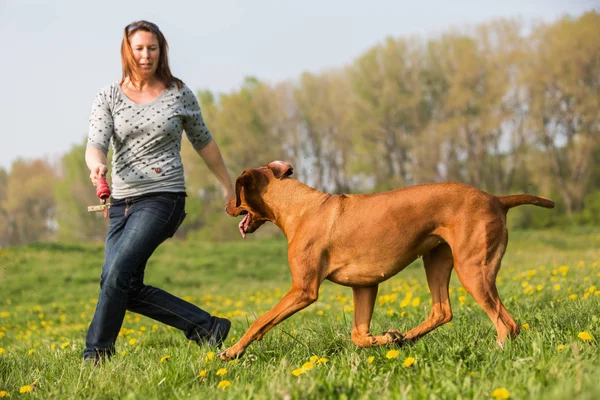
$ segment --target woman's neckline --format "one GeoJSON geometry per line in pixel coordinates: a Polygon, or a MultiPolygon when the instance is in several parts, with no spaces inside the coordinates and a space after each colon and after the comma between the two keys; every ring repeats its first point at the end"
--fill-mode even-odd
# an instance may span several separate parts
{"type": "Polygon", "coordinates": [[[129,98],[122,88],[120,82],[116,82],[120,93],[125,100],[132,105],[136,106],[137,107],[145,107],[153,104],[159,100],[162,97],[169,91],[170,87],[165,87],[165,89],[153,99],[151,101],[143,103],[138,103],[129,98]]]}

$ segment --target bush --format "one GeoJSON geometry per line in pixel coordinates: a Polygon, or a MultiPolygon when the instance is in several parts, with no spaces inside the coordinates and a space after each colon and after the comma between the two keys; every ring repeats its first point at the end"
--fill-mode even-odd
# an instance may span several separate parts
{"type": "Polygon", "coordinates": [[[588,195],[584,199],[584,208],[578,217],[579,224],[583,225],[600,226],[600,191],[597,191],[588,195]]]}

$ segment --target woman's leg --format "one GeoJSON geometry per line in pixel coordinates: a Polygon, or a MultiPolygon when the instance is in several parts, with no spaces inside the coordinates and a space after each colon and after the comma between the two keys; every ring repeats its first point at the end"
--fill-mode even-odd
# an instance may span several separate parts
{"type": "Polygon", "coordinates": [[[127,306],[127,310],[143,315],[163,323],[179,329],[183,331],[187,339],[193,340],[200,344],[209,334],[216,320],[207,312],[196,306],[161,289],[143,283],[143,279],[145,264],[135,272],[131,282],[127,306]]]}
{"type": "Polygon", "coordinates": [[[105,253],[101,276],[100,289],[95,312],[86,337],[86,346],[83,352],[84,359],[98,359],[99,357],[106,356],[110,357],[114,352],[114,340],[113,335],[103,335],[102,330],[103,320],[106,316],[107,303],[106,296],[103,290],[105,278],[111,265],[113,265],[114,251],[125,228],[127,220],[125,214],[126,204],[124,199],[123,201],[113,202],[110,209],[110,221],[105,243],[105,253]]]}
{"type": "MultiPolygon", "coordinates": [[[[122,210],[111,210],[122,214],[125,222],[120,232],[107,235],[107,249],[110,244],[102,274],[101,291],[96,311],[88,332],[84,357],[97,353],[111,355],[127,309],[147,316],[183,330],[187,338],[200,342],[217,326],[226,323],[228,331],[229,322],[214,318],[199,308],[160,289],[143,285],[143,278],[146,262],[158,245],[174,234],[184,214],[185,200],[184,195],[170,194],[162,194],[135,200],[122,210]]],[[[121,214],[115,217],[115,227],[121,214]]],[[[111,228],[113,225],[113,215],[111,211],[111,228]]]]}

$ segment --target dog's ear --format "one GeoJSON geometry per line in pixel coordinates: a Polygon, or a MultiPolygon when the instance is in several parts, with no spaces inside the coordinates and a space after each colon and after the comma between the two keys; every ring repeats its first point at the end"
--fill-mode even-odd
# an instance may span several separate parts
{"type": "Polygon", "coordinates": [[[275,178],[279,179],[292,175],[293,171],[293,167],[289,163],[282,161],[273,161],[266,165],[273,171],[275,178]]]}
{"type": "Polygon", "coordinates": [[[252,170],[244,170],[241,175],[237,178],[235,183],[236,207],[240,207],[241,203],[241,190],[243,187],[247,187],[253,182],[254,178],[253,173],[252,175],[252,170]]]}

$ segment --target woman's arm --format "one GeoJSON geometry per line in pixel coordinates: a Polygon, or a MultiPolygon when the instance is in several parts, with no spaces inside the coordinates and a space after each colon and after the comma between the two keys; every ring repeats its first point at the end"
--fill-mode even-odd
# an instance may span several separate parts
{"type": "Polygon", "coordinates": [[[218,180],[223,187],[225,192],[225,199],[227,203],[234,198],[234,191],[232,182],[228,171],[226,167],[217,144],[213,139],[205,146],[197,151],[204,161],[205,163],[218,180]]]}
{"type": "Polygon", "coordinates": [[[85,160],[87,165],[90,170],[90,179],[94,186],[96,186],[98,179],[105,176],[108,170],[106,164],[107,155],[99,149],[92,146],[87,146],[85,154],[85,160]]]}

